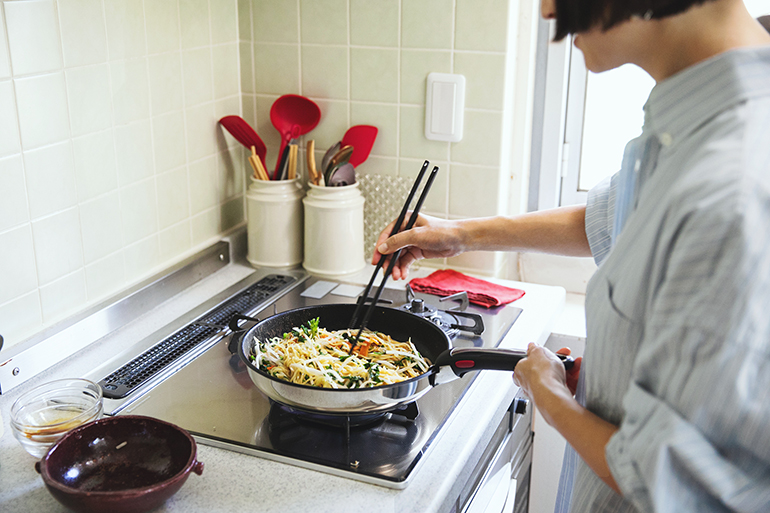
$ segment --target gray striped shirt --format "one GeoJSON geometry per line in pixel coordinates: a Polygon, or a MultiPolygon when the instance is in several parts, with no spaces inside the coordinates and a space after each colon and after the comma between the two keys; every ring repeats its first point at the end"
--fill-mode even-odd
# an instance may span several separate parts
{"type": "Polygon", "coordinates": [[[624,497],[613,492],[568,447],[556,511],[591,512],[770,511],[770,46],[728,52],[691,67],[655,86],[645,107],[644,137],[655,141],[655,156],[639,169],[634,209],[616,240],[612,237],[617,177],[602,183],[590,192],[586,213],[586,231],[598,268],[588,287],[586,298],[587,340],[577,397],[591,411],[620,427],[606,448],[607,461],[624,497]]]}

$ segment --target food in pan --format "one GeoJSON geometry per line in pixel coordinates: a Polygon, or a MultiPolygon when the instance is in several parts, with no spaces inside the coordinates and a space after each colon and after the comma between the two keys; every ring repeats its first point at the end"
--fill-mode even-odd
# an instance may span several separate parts
{"type": "Polygon", "coordinates": [[[362,331],[358,344],[353,346],[356,330],[329,331],[319,326],[319,317],[287,333],[264,341],[256,339],[250,356],[260,369],[274,377],[299,384],[327,388],[365,388],[396,383],[416,377],[426,372],[432,363],[419,353],[411,341],[400,342],[381,332],[362,331]]]}

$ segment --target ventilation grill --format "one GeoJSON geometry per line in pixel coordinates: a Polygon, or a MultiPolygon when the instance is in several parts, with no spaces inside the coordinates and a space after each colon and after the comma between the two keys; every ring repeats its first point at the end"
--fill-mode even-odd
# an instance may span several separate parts
{"type": "Polygon", "coordinates": [[[261,280],[213,309],[175,333],[152,347],[115,371],[99,382],[103,390],[104,397],[112,399],[122,399],[200,344],[209,340],[224,330],[234,314],[251,312],[258,306],[269,301],[281,290],[296,280],[294,277],[281,275],[269,275],[261,280]]]}

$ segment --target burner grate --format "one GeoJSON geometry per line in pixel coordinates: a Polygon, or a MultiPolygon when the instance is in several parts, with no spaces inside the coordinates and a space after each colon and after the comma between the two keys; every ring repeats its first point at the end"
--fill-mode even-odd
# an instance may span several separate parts
{"type": "Polygon", "coordinates": [[[296,281],[295,277],[283,275],[269,275],[215,308],[152,347],[110,374],[99,382],[102,388],[104,397],[112,399],[123,399],[134,390],[177,361],[200,344],[210,340],[225,329],[230,320],[237,314],[251,312],[258,306],[270,300],[284,288],[296,281]]]}

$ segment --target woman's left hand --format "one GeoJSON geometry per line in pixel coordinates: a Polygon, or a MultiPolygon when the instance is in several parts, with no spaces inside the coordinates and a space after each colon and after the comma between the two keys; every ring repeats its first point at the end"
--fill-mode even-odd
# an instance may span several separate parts
{"type": "Polygon", "coordinates": [[[539,398],[543,392],[561,388],[567,390],[571,396],[572,394],[567,385],[567,374],[563,362],[552,352],[531,342],[527,349],[527,357],[519,361],[516,365],[513,378],[515,383],[522,388],[527,395],[537,404],[539,398]]]}

